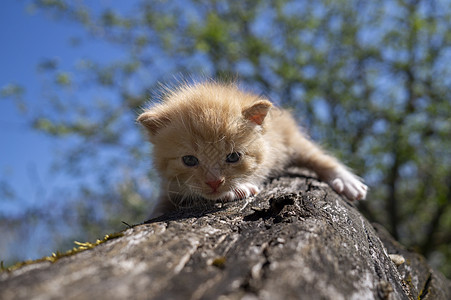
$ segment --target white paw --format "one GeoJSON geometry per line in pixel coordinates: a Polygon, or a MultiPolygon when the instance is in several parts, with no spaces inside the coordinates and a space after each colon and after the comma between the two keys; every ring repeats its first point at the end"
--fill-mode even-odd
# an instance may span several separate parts
{"type": "Polygon", "coordinates": [[[343,168],[340,168],[329,174],[327,182],[337,193],[345,195],[349,200],[361,200],[365,199],[367,193],[368,187],[355,175],[349,171],[343,168]]]}
{"type": "Polygon", "coordinates": [[[251,196],[258,194],[260,190],[259,187],[251,183],[243,183],[234,188],[226,194],[223,198],[226,201],[231,201],[244,199],[251,196]]]}

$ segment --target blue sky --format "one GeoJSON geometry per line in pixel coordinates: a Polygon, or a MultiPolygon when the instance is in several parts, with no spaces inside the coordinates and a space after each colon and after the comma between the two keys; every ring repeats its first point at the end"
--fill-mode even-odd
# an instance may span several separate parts
{"type": "MultiPolygon", "coordinates": [[[[28,107],[28,111],[24,113],[19,110],[11,99],[0,99],[0,180],[11,185],[17,197],[16,201],[8,201],[0,198],[0,211],[16,212],[26,205],[34,205],[57,187],[70,187],[70,181],[63,175],[51,171],[52,164],[55,160],[55,155],[61,147],[61,142],[35,130],[31,129],[30,121],[37,110],[42,110],[46,103],[43,95],[45,91],[42,77],[38,73],[38,64],[46,59],[56,59],[59,63],[59,67],[64,70],[73,70],[79,58],[90,58],[96,61],[105,61],[112,60],[122,53],[104,43],[94,40],[78,25],[62,20],[55,20],[41,12],[30,13],[28,7],[30,2],[10,0],[3,2],[0,11],[0,42],[1,46],[0,65],[0,89],[11,83],[24,86],[26,91],[24,97],[28,107]],[[80,46],[74,47],[69,41],[74,37],[83,41],[80,46]]],[[[101,5],[110,5],[111,1],[103,1],[101,5]]]]}
{"type": "Polygon", "coordinates": [[[11,99],[0,99],[0,138],[1,142],[0,151],[0,177],[7,181],[13,188],[17,194],[19,201],[9,202],[0,199],[0,209],[17,210],[25,203],[32,204],[36,199],[36,195],[43,185],[54,184],[58,184],[50,179],[49,168],[52,162],[53,149],[58,146],[56,141],[31,129],[28,118],[37,105],[42,104],[39,98],[41,87],[37,71],[37,65],[45,57],[58,57],[63,61],[73,60],[76,54],[70,46],[67,39],[68,32],[75,35],[77,30],[68,24],[63,26],[52,21],[40,14],[29,14],[26,10],[26,4],[21,1],[8,1],[3,3],[0,12],[0,40],[2,45],[0,59],[0,87],[2,88],[11,83],[23,85],[26,89],[25,97],[31,105],[29,109],[30,113],[21,113],[11,99]]]}

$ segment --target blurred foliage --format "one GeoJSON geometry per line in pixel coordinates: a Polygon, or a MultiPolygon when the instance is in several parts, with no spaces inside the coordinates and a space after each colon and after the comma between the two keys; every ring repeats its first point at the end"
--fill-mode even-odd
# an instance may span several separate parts
{"type": "Polygon", "coordinates": [[[8,98],[13,99],[18,110],[22,112],[26,112],[27,108],[27,106],[24,100],[23,99],[25,91],[25,90],[21,85],[17,84],[10,83],[0,89],[0,98],[8,98]]]}
{"type": "MultiPolygon", "coordinates": [[[[122,221],[131,223],[143,221],[156,179],[149,168],[148,145],[134,120],[139,110],[158,87],[158,81],[171,82],[174,75],[183,77],[190,74],[195,77],[238,78],[246,88],[262,93],[281,105],[291,107],[311,134],[361,175],[372,186],[367,200],[359,207],[372,220],[383,224],[404,244],[424,254],[447,275],[451,277],[451,104],[449,92],[451,83],[451,30],[451,2],[436,0],[329,1],[250,0],[246,1],[207,0],[135,1],[129,11],[95,6],[86,1],[34,0],[32,9],[51,13],[55,18],[77,22],[96,39],[104,41],[126,53],[121,61],[99,62],[82,59],[76,64],[76,71],[60,70],[58,62],[51,59],[45,61],[38,67],[50,88],[47,93],[48,105],[41,110],[34,121],[34,128],[71,141],[60,167],[79,177],[87,173],[93,184],[84,187],[77,201],[70,201],[63,213],[71,215],[78,231],[95,239],[122,221]]],[[[21,90],[12,85],[5,92],[20,94],[21,90]]]]}

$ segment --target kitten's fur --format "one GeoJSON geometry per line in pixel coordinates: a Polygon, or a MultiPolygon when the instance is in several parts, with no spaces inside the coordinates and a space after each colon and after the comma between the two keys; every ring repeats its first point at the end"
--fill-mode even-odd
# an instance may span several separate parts
{"type": "Polygon", "coordinates": [[[285,110],[276,108],[268,100],[253,94],[241,91],[233,84],[221,84],[210,81],[193,85],[185,84],[175,89],[167,91],[162,102],[146,110],[138,117],[138,121],[146,127],[153,146],[154,164],[162,178],[161,197],[154,216],[173,210],[179,206],[190,206],[209,200],[231,201],[237,199],[242,199],[258,193],[262,182],[270,175],[282,170],[288,165],[307,167],[317,173],[319,178],[327,182],[334,190],[352,200],[365,199],[367,186],[356,176],[334,158],[327,154],[303,134],[290,114],[285,110]],[[192,166],[186,165],[184,161],[188,155],[192,166]],[[235,162],[237,155],[239,159],[235,162]]]}

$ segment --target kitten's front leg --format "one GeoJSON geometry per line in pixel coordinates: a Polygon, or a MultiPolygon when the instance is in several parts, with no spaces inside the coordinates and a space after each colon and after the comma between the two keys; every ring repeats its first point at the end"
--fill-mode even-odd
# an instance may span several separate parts
{"type": "Polygon", "coordinates": [[[295,158],[294,160],[296,165],[303,167],[307,167],[317,173],[320,179],[326,181],[337,193],[345,195],[350,200],[360,200],[365,199],[368,188],[361,180],[344,166],[335,158],[325,153],[320,147],[301,135],[298,135],[293,147],[296,151],[295,158]]]}
{"type": "Polygon", "coordinates": [[[353,200],[360,200],[365,199],[367,192],[367,186],[355,175],[342,166],[340,166],[335,169],[323,175],[328,184],[339,194],[344,194],[348,199],[353,200]]]}
{"type": "Polygon", "coordinates": [[[240,184],[231,191],[228,192],[222,199],[227,202],[231,201],[244,199],[251,196],[258,194],[260,190],[258,186],[254,184],[250,183],[242,183],[244,184],[240,184]]]}

